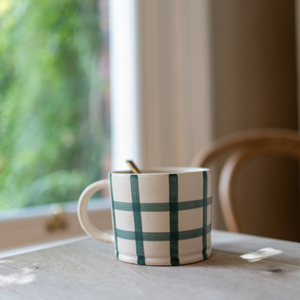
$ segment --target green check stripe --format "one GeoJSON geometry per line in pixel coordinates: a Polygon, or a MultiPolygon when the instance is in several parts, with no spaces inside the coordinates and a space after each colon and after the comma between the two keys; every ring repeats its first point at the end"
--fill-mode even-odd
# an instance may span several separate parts
{"type": "MultiPolygon", "coordinates": [[[[133,211],[137,209],[140,209],[140,211],[145,212],[159,212],[170,211],[170,206],[169,202],[159,203],[139,203],[139,204],[138,208],[134,203],[124,202],[114,201],[114,207],[116,210],[129,211],[133,211]]],[[[201,199],[202,200],[197,200],[182,202],[178,202],[178,211],[184,210],[188,210],[198,208],[202,208],[204,204],[205,200],[201,199]]],[[[208,198],[207,199],[207,205],[210,205],[212,202],[212,198],[210,197],[208,198]]]]}
{"type": "Polygon", "coordinates": [[[138,264],[145,265],[145,260],[144,249],[142,229],[142,220],[140,206],[140,197],[139,193],[138,176],[136,175],[131,175],[130,178],[131,188],[132,202],[135,207],[135,211],[134,209],[133,211],[135,230],[136,250],[137,258],[138,256],[137,262],[138,264]]]}
{"type": "MultiPolygon", "coordinates": [[[[139,232],[138,237],[138,241],[151,241],[155,242],[166,241],[170,241],[170,232],[139,232]]],[[[184,240],[191,239],[203,236],[204,232],[203,228],[199,228],[197,229],[185,231],[179,231],[178,234],[178,240],[184,240]]],[[[116,229],[119,238],[120,238],[128,240],[136,240],[136,232],[134,231],[127,231],[119,229],[116,229]]],[[[211,232],[211,224],[206,227],[205,233],[207,234],[211,232]]]]}
{"type": "Polygon", "coordinates": [[[112,173],[109,174],[110,181],[109,179],[110,185],[111,202],[112,204],[112,214],[113,224],[114,232],[115,250],[117,252],[115,252],[117,259],[119,259],[118,242],[118,237],[116,227],[115,207],[114,204],[115,203],[113,194],[112,177],[112,173]]]}
{"type": "MultiPolygon", "coordinates": [[[[208,186],[207,177],[207,172],[203,172],[203,197],[204,201],[203,210],[203,228],[206,229],[207,221],[207,204],[205,203],[207,198],[207,184],[208,186]]],[[[203,250],[202,248],[203,259],[207,259],[207,235],[206,230],[204,230],[203,235],[203,250]]]]}
{"type": "Polygon", "coordinates": [[[178,178],[177,174],[170,174],[169,177],[169,195],[170,227],[170,261],[171,265],[179,265],[180,263],[178,256],[179,233],[178,226],[178,178]]]}

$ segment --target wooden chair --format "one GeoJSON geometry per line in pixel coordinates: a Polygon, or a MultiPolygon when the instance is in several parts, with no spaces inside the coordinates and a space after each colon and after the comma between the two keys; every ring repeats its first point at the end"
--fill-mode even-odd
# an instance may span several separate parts
{"type": "Polygon", "coordinates": [[[220,204],[226,225],[228,230],[234,232],[242,232],[236,209],[236,200],[234,194],[234,189],[237,176],[242,164],[250,158],[265,155],[280,155],[300,160],[300,137],[298,132],[292,130],[276,129],[258,129],[252,130],[244,131],[228,135],[221,138],[210,144],[198,153],[193,160],[191,166],[198,167],[205,167],[223,154],[232,152],[225,163],[220,173],[219,188],[219,196],[220,204]]]}

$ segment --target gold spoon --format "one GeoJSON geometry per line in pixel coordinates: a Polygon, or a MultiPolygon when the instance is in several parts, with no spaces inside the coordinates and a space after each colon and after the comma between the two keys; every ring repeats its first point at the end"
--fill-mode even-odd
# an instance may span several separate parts
{"type": "Polygon", "coordinates": [[[126,162],[130,168],[133,173],[138,174],[142,172],[140,170],[132,160],[126,160],[126,162]]]}

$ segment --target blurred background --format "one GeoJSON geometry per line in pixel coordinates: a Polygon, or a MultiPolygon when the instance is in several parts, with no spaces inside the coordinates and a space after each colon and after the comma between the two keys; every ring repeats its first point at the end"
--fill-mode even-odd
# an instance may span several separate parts
{"type": "Polygon", "coordinates": [[[91,0],[86,1],[68,0],[58,1],[30,0],[20,1],[2,0],[0,6],[1,27],[0,34],[0,97],[1,101],[0,130],[1,141],[0,146],[0,210],[58,202],[75,201],[85,186],[103,176],[103,169],[109,158],[110,147],[109,110],[108,31],[107,0],[102,2],[91,0]],[[103,15],[99,16],[101,5],[103,15]]]}
{"type": "MultiPolygon", "coordinates": [[[[298,27],[299,6],[297,1],[228,0],[224,1],[183,1],[166,0],[162,1],[138,1],[136,8],[138,66],[136,83],[138,110],[136,114],[138,129],[136,145],[140,166],[175,165],[189,165],[195,154],[209,143],[227,134],[255,128],[285,128],[298,131],[298,121],[299,117],[297,80],[298,27]]],[[[236,187],[237,210],[243,228],[246,233],[300,241],[299,190],[299,169],[298,162],[281,157],[263,157],[248,160],[240,171],[236,187]]],[[[225,229],[222,215],[219,208],[217,185],[220,167],[224,161],[225,157],[212,166],[214,176],[213,227],[225,229]]],[[[119,95],[115,90],[120,86],[111,81],[112,101],[118,100],[119,95]]],[[[113,166],[120,169],[125,156],[116,161],[113,154],[113,166]]],[[[120,144],[115,144],[113,139],[112,150],[120,148],[120,144]]],[[[122,114],[114,115],[114,109],[111,116],[121,120],[122,114]]],[[[128,119],[134,119],[134,112],[128,119]]]]}
{"type": "MultiPolygon", "coordinates": [[[[126,169],[125,159],[134,158],[141,167],[168,166],[188,166],[199,150],[209,143],[226,134],[254,128],[286,128],[298,131],[299,124],[297,64],[299,34],[297,21],[300,12],[297,0],[223,0],[123,0],[24,0],[20,1],[2,0],[0,6],[0,208],[3,216],[13,209],[76,201],[84,187],[101,178],[105,178],[111,169],[126,169]]],[[[300,241],[299,172],[298,163],[288,159],[271,157],[252,160],[243,168],[238,179],[238,208],[246,233],[300,241]]],[[[215,228],[225,229],[217,198],[217,192],[215,187],[213,224],[215,228]]],[[[218,172],[225,158],[213,165],[214,179],[218,182],[218,172]]]]}

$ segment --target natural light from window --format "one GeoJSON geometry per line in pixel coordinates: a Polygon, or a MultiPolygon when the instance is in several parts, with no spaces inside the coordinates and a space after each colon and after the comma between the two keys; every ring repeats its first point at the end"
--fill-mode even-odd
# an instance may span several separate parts
{"type": "Polygon", "coordinates": [[[10,0],[0,0],[0,133],[0,211],[18,208],[77,200],[83,189],[92,182],[107,177],[107,173],[110,169],[110,114],[108,36],[108,0],[24,0],[20,1],[10,0]]]}

